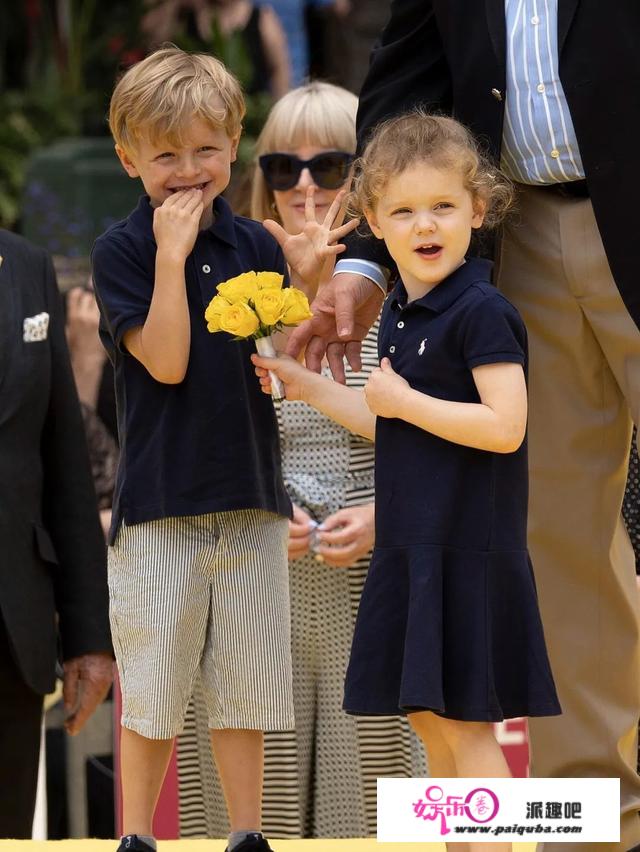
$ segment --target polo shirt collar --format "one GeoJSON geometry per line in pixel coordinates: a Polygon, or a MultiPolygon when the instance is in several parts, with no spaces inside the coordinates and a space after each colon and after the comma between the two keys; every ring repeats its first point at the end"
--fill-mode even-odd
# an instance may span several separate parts
{"type": "MultiPolygon", "coordinates": [[[[471,258],[454,271],[445,279],[424,296],[411,302],[410,306],[423,307],[435,313],[443,313],[455,302],[466,289],[478,280],[490,281],[492,261],[475,258],[471,258]]],[[[406,307],[408,295],[403,283],[400,278],[391,295],[391,307],[395,309],[406,307]]]]}
{"type": "MultiPolygon", "coordinates": [[[[229,244],[234,248],[238,248],[234,216],[231,208],[224,198],[217,196],[213,202],[214,221],[203,233],[209,232],[218,239],[229,244]]],[[[144,236],[154,239],[153,234],[153,210],[148,195],[142,195],[137,206],[130,216],[129,221],[133,228],[144,236]]]]}
{"type": "Polygon", "coordinates": [[[214,199],[213,205],[214,219],[212,224],[208,229],[214,236],[230,245],[234,248],[238,247],[235,225],[235,220],[233,212],[230,206],[226,200],[220,196],[214,199]]]}

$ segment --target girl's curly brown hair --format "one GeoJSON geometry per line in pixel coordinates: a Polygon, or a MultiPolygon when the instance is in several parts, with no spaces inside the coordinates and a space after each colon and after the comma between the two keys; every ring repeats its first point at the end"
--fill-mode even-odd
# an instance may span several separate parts
{"type": "Polygon", "coordinates": [[[462,174],[464,184],[474,198],[482,201],[486,206],[483,227],[492,227],[501,222],[513,204],[514,190],[511,181],[498,170],[482,152],[476,140],[468,129],[452,118],[431,114],[422,108],[416,108],[407,113],[387,120],[377,126],[362,155],[355,163],[356,174],[348,201],[349,212],[356,217],[363,216],[366,210],[374,210],[377,202],[382,196],[389,178],[420,162],[427,162],[438,168],[453,169],[462,174]]]}

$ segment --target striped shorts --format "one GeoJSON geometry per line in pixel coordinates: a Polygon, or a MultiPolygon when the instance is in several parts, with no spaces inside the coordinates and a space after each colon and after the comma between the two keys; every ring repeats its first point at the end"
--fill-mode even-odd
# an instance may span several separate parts
{"type": "Polygon", "coordinates": [[[180,733],[196,676],[200,670],[211,728],[226,729],[288,730],[294,727],[291,664],[287,549],[288,525],[286,518],[260,510],[251,509],[163,519],[128,526],[122,523],[113,546],[109,548],[108,567],[111,627],[122,692],[122,725],[148,738],[171,738],[180,733]]]}

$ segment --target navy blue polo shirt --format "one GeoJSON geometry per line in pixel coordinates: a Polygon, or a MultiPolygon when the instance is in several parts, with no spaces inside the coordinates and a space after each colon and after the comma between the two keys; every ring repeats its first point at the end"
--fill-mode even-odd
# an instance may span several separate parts
{"type": "Polygon", "coordinates": [[[191,321],[191,346],[186,376],[180,384],[170,385],[155,381],[146,369],[122,344],[124,332],[145,322],[152,297],[155,275],[156,247],[152,226],[153,210],[146,195],[128,218],[114,225],[95,242],[92,255],[93,272],[101,316],[101,337],[115,369],[117,413],[121,454],[114,496],[110,544],[123,518],[127,525],[172,516],[189,516],[222,511],[257,508],[290,517],[291,505],[281,478],[280,453],[276,419],[271,398],[262,393],[249,356],[256,348],[253,341],[233,341],[229,333],[208,333],[204,313],[219,283],[249,270],[285,272],[285,262],[278,244],[258,222],[235,216],[223,198],[214,199],[214,224],[200,232],[185,265],[186,290],[191,321]]]}
{"type": "MultiPolygon", "coordinates": [[[[528,486],[526,441],[515,453],[501,454],[466,447],[443,439],[402,420],[378,417],[376,425],[376,547],[427,544],[479,550],[526,549],[527,491],[528,486]]],[[[512,361],[526,368],[527,350],[526,329],[517,311],[490,282],[491,262],[471,258],[426,295],[409,303],[401,280],[384,303],[379,335],[379,357],[388,357],[394,369],[417,391],[445,400],[476,403],[481,401],[471,372],[475,366],[512,361]]]]}

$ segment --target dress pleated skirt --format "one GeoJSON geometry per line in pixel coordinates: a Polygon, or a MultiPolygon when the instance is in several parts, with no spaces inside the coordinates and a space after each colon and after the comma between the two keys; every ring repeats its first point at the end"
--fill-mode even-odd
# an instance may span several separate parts
{"type": "Polygon", "coordinates": [[[456,720],[496,722],[520,716],[547,716],[561,714],[546,649],[532,567],[526,550],[487,552],[426,545],[376,548],[359,607],[345,687],[344,709],[353,715],[404,714],[425,709],[456,720]]]}

